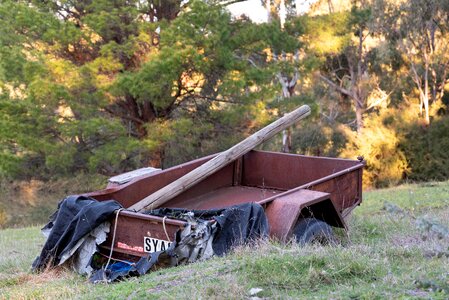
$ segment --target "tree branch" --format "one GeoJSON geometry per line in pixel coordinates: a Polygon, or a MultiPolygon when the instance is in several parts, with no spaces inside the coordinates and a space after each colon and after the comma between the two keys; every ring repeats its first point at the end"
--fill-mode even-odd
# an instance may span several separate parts
{"type": "Polygon", "coordinates": [[[229,0],[227,1],[220,1],[219,4],[223,6],[226,6],[241,2],[244,2],[248,0],[229,0]]]}
{"type": "Polygon", "coordinates": [[[331,80],[321,74],[319,76],[320,78],[331,86],[339,92],[348,96],[352,98],[354,98],[354,95],[348,90],[338,85],[331,80]]]}
{"type": "Polygon", "coordinates": [[[104,110],[109,113],[115,116],[119,117],[123,119],[129,120],[140,124],[144,124],[144,121],[135,117],[120,113],[117,112],[110,109],[106,107],[105,106],[104,110]]]}
{"type": "Polygon", "coordinates": [[[383,91],[379,88],[378,89],[379,93],[383,94],[382,95],[382,97],[377,100],[364,110],[364,112],[365,112],[379,105],[383,102],[387,100],[390,95],[391,95],[393,91],[392,91],[389,93],[388,94],[383,91]]]}
{"type": "Polygon", "coordinates": [[[246,60],[254,67],[258,69],[260,69],[260,68],[251,58],[247,57],[245,58],[236,54],[234,54],[234,57],[241,60],[246,60]]]}

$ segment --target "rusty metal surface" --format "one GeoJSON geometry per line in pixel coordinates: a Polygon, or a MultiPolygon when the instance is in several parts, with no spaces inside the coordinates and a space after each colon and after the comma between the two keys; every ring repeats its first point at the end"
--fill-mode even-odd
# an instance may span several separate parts
{"type": "Polygon", "coordinates": [[[270,226],[270,236],[274,237],[282,242],[286,242],[290,236],[293,229],[303,208],[329,198],[330,194],[326,193],[302,189],[286,195],[278,197],[267,205],[266,212],[270,226]]]}
{"type": "MultiPolygon", "coordinates": [[[[361,199],[361,175],[363,164],[358,161],[317,157],[311,157],[289,154],[257,151],[252,151],[244,156],[243,162],[239,160],[229,165],[167,203],[166,207],[176,207],[195,208],[202,207],[213,208],[215,204],[221,204],[211,196],[205,197],[213,200],[213,204],[205,204],[197,205],[193,202],[197,200],[205,201],[203,195],[225,187],[238,186],[240,181],[242,186],[257,187],[267,190],[283,190],[288,193],[303,188],[332,193],[332,199],[341,211],[361,199]],[[347,173],[353,175],[343,176],[335,181],[333,179],[347,173]]],[[[118,201],[125,207],[129,206],[162,187],[187,173],[212,157],[197,160],[159,172],[129,183],[122,186],[88,194],[99,200],[114,199],[118,201]]],[[[240,197],[237,193],[229,196],[236,198],[235,203],[230,199],[223,199],[224,203],[232,205],[242,202],[241,198],[250,199],[245,196],[240,197]]],[[[274,198],[267,196],[264,203],[274,200],[274,198]]],[[[261,198],[256,197],[253,201],[257,201],[261,198]]]]}
{"type": "Polygon", "coordinates": [[[224,187],[231,187],[233,183],[234,164],[232,163],[227,166],[216,173],[210,176],[201,182],[177,196],[173,199],[164,204],[165,207],[179,207],[184,208],[187,203],[191,202],[193,198],[199,197],[203,195],[212,191],[218,190],[224,187]]]}
{"type": "Polygon", "coordinates": [[[186,222],[182,221],[183,220],[170,219],[166,218],[164,222],[164,218],[157,216],[149,215],[130,211],[122,210],[119,215],[119,219],[122,218],[127,218],[140,219],[146,222],[153,223],[158,223],[162,224],[163,221],[167,226],[167,224],[176,226],[181,227],[185,226],[186,222]]]}
{"type": "MultiPolygon", "coordinates": [[[[190,162],[148,175],[123,185],[91,193],[85,194],[99,200],[113,199],[121,203],[123,207],[128,207],[173,181],[181,177],[212,158],[213,156],[208,157],[190,162]]],[[[212,190],[227,186],[231,186],[233,182],[234,163],[231,163],[218,172],[210,176],[206,179],[168,202],[167,205],[171,207],[182,207],[182,203],[187,199],[201,195],[212,190]]]]}
{"type": "MultiPolygon", "coordinates": [[[[365,164],[360,163],[353,166],[320,178],[283,192],[281,195],[289,194],[301,189],[309,189],[331,193],[331,198],[335,205],[340,211],[345,208],[350,206],[357,202],[361,202],[361,171],[365,164]]],[[[273,201],[275,197],[264,199],[261,204],[273,201]]]]}
{"type": "Polygon", "coordinates": [[[360,161],[320,157],[314,157],[291,154],[257,151],[252,151],[244,156],[242,185],[263,187],[287,190],[295,188],[338,172],[360,164],[360,161]]]}
{"type": "MultiPolygon", "coordinates": [[[[258,151],[251,151],[241,159],[234,162],[168,202],[165,206],[192,209],[207,209],[220,208],[246,202],[257,202],[265,207],[273,235],[282,240],[287,240],[299,216],[306,217],[310,215],[316,216],[335,226],[345,226],[339,213],[345,212],[362,202],[362,174],[364,163],[359,161],[318,157],[311,157],[289,154],[258,151]]],[[[127,207],[192,170],[213,157],[213,155],[143,177],[123,185],[88,194],[99,200],[115,199],[127,207]]],[[[116,253],[123,256],[141,256],[146,253],[139,251],[143,246],[143,237],[148,235],[160,239],[167,239],[160,218],[147,216],[142,214],[123,211],[120,215],[116,235],[116,253]]],[[[166,228],[170,235],[183,226],[183,222],[166,219],[166,228]]],[[[102,251],[110,245],[112,234],[102,251]]]]}
{"type": "Polygon", "coordinates": [[[243,160],[243,157],[241,157],[234,162],[233,181],[233,186],[237,186],[241,185],[242,181],[243,160]]]}
{"type": "Polygon", "coordinates": [[[250,202],[259,202],[269,197],[275,196],[281,192],[277,190],[257,188],[258,187],[232,186],[224,187],[210,191],[199,196],[186,199],[179,205],[183,206],[169,205],[166,207],[180,207],[190,209],[207,209],[222,208],[238,204],[250,202]]]}
{"type": "Polygon", "coordinates": [[[358,181],[357,172],[342,175],[315,185],[310,185],[309,188],[313,190],[319,191],[323,191],[331,193],[331,199],[338,211],[342,213],[344,209],[354,206],[360,199],[358,193],[358,181]]]}
{"type": "MultiPolygon", "coordinates": [[[[164,240],[172,241],[177,230],[184,227],[185,223],[183,221],[167,219],[163,220],[163,218],[125,211],[121,211],[119,214],[115,235],[114,252],[121,254],[120,257],[124,255],[129,255],[142,257],[147,254],[144,250],[144,237],[146,236],[164,240]]],[[[111,226],[111,230],[105,243],[100,247],[104,249],[110,249],[114,233],[115,219],[114,219],[111,226]]]]}
{"type": "Polygon", "coordinates": [[[124,207],[128,207],[149,194],[147,192],[151,193],[152,192],[172,181],[177,179],[215,156],[212,155],[176,166],[137,178],[123,185],[108,185],[105,189],[85,194],[86,195],[94,198],[100,201],[107,200],[112,198],[121,203],[124,207]]]}

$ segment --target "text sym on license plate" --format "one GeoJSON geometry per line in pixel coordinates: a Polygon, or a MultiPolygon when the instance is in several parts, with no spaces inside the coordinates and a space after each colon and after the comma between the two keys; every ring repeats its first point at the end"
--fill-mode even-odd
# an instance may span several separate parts
{"type": "Polygon", "coordinates": [[[171,244],[171,242],[166,240],[162,240],[150,237],[144,237],[144,251],[147,252],[151,253],[168,249],[168,248],[171,244]]]}

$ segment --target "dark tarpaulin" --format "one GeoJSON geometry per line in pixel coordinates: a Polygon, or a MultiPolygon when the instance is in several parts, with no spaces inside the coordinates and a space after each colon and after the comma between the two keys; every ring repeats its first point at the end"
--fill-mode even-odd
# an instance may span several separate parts
{"type": "MultiPolygon", "coordinates": [[[[256,203],[247,203],[221,209],[209,210],[191,210],[176,208],[164,208],[147,211],[144,213],[158,216],[184,220],[189,222],[192,217],[195,219],[196,227],[200,224],[212,227],[211,223],[207,222],[209,220],[216,220],[216,225],[213,230],[213,237],[212,247],[214,255],[223,255],[230,251],[233,247],[253,241],[259,238],[268,236],[268,221],[262,206],[256,203]]],[[[190,262],[184,251],[179,250],[186,246],[182,230],[176,233],[175,239],[167,250],[151,253],[146,256],[141,258],[137,263],[132,263],[116,262],[106,267],[103,267],[94,272],[89,280],[93,283],[108,282],[112,282],[130,276],[140,276],[145,274],[155,265],[161,263],[161,260],[172,261],[168,265],[174,266],[182,263],[190,262]]],[[[204,247],[203,243],[187,245],[191,249],[186,253],[191,253],[202,249],[195,249],[193,248],[204,247]]],[[[196,236],[199,232],[193,230],[192,234],[196,236]]],[[[200,256],[196,259],[205,259],[200,256]]]]}
{"type": "MultiPolygon", "coordinates": [[[[198,259],[206,259],[213,255],[223,255],[235,246],[250,242],[268,235],[268,221],[261,205],[254,203],[247,203],[225,208],[212,210],[192,210],[172,208],[163,208],[145,212],[148,214],[185,220],[189,226],[177,232],[174,241],[169,249],[150,254],[142,258],[136,263],[116,263],[99,269],[90,277],[91,282],[109,282],[130,276],[139,276],[146,273],[156,264],[160,263],[161,259],[171,261],[168,265],[176,265],[194,261],[198,259]],[[216,220],[215,224],[209,221],[216,220]]],[[[83,196],[69,196],[59,203],[58,209],[51,217],[49,223],[42,229],[50,232],[46,242],[39,257],[37,257],[32,266],[33,271],[40,271],[49,266],[58,265],[65,254],[70,253],[76,247],[77,243],[101,224],[110,219],[116,210],[122,208],[120,204],[113,200],[99,202],[95,199],[83,196]]]]}
{"type": "Polygon", "coordinates": [[[183,215],[192,212],[195,218],[206,220],[216,220],[218,227],[213,242],[213,246],[214,254],[219,255],[224,255],[233,247],[259,238],[268,236],[269,230],[268,221],[262,206],[256,203],[246,203],[220,209],[208,210],[191,210],[175,208],[164,208],[152,210],[145,212],[148,214],[164,217],[165,216],[174,218],[183,219],[183,215]]]}
{"type": "Polygon", "coordinates": [[[98,226],[107,220],[114,212],[122,207],[118,202],[111,200],[100,202],[92,198],[81,196],[69,196],[59,203],[57,211],[51,216],[48,224],[44,226],[43,230],[50,230],[50,233],[40,254],[32,264],[33,271],[40,271],[44,269],[49,265],[53,266],[58,265],[61,258],[64,254],[72,249],[76,245],[79,240],[88,234],[98,226]]]}

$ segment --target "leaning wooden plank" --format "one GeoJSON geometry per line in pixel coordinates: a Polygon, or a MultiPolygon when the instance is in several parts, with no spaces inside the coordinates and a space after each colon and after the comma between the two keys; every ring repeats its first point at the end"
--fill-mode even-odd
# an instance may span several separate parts
{"type": "Polygon", "coordinates": [[[300,120],[304,118],[310,114],[310,106],[304,105],[278,119],[229,149],[221,153],[212,159],[159,190],[141,200],[128,208],[138,211],[146,209],[151,209],[159,207],[171,199],[204,179],[224,167],[228,164],[251,150],[263,142],[300,120]]]}

